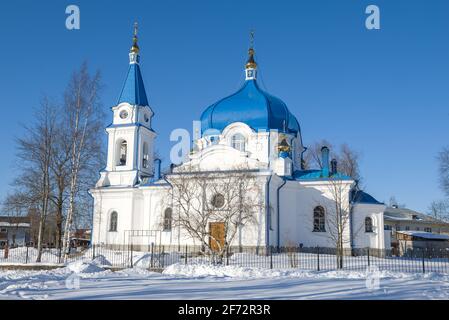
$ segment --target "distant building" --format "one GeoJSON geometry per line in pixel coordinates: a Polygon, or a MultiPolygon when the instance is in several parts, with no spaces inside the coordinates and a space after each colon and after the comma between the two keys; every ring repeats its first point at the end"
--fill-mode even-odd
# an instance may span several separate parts
{"type": "Polygon", "coordinates": [[[426,252],[431,254],[434,251],[445,250],[449,248],[449,235],[441,234],[436,234],[427,232],[417,231],[397,231],[396,234],[397,248],[400,255],[406,254],[409,250],[420,249],[427,249],[426,252]]]}
{"type": "Polygon", "coordinates": [[[31,226],[29,217],[5,216],[0,216],[0,247],[3,247],[7,244],[12,247],[18,246],[22,246],[30,241],[30,226],[31,226]]]}
{"type": "Polygon", "coordinates": [[[386,249],[389,243],[392,249],[398,248],[402,252],[413,247],[423,247],[430,248],[442,247],[449,248],[449,223],[436,219],[432,217],[406,208],[388,207],[384,212],[384,223],[386,242],[386,249]]]}
{"type": "Polygon", "coordinates": [[[76,229],[75,231],[71,231],[70,234],[71,247],[78,248],[85,248],[89,246],[91,241],[91,229],[76,229]]]}

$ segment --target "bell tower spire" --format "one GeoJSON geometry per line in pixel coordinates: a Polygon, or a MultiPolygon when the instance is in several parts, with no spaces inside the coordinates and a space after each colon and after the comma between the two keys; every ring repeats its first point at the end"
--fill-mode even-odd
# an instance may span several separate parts
{"type": "Polygon", "coordinates": [[[254,58],[255,51],[254,48],[254,30],[251,30],[250,35],[250,47],[248,51],[248,58],[247,62],[245,66],[245,70],[246,80],[254,80],[256,79],[257,65],[254,58]]]}

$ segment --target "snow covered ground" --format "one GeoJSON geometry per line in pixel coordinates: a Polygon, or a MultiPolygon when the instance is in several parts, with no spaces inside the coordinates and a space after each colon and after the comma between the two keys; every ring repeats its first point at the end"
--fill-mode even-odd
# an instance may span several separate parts
{"type": "Polygon", "coordinates": [[[60,269],[44,271],[0,271],[0,299],[449,299],[449,275],[430,273],[426,274],[394,273],[374,269],[367,272],[345,271],[308,271],[247,268],[235,266],[210,266],[202,264],[190,265],[174,264],[165,269],[162,274],[136,268],[114,272],[100,268],[101,260],[90,263],[78,261],[60,269]]]}

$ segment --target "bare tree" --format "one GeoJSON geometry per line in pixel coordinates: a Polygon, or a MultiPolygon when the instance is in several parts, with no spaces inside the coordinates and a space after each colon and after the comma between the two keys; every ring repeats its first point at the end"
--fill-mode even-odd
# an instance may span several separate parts
{"type": "Polygon", "coordinates": [[[262,209],[263,205],[260,201],[261,190],[257,183],[257,176],[250,170],[240,169],[218,172],[202,172],[191,167],[179,167],[176,173],[166,176],[171,185],[170,200],[173,206],[174,215],[173,220],[173,226],[178,227],[200,243],[207,254],[215,250],[221,258],[234,240],[239,229],[255,221],[256,213],[262,209]],[[222,223],[224,234],[222,239],[215,238],[210,229],[210,222],[222,223]]]}
{"type": "Polygon", "coordinates": [[[309,147],[308,148],[304,155],[304,169],[313,169],[315,168],[322,169],[323,167],[321,150],[323,146],[327,146],[329,148],[330,152],[330,157],[333,158],[335,157],[333,145],[328,141],[324,139],[322,140],[314,143],[309,147]]]}
{"type": "Polygon", "coordinates": [[[345,174],[349,176],[358,182],[359,186],[361,185],[362,178],[359,167],[360,155],[359,153],[349,147],[349,145],[345,144],[340,145],[338,148],[334,147],[329,141],[325,140],[320,141],[312,144],[307,150],[304,157],[304,162],[305,169],[310,169],[317,168],[322,169],[323,167],[321,152],[321,148],[326,145],[330,150],[330,159],[336,159],[338,163],[338,168],[340,172],[345,174]]]}
{"type": "Polygon", "coordinates": [[[61,119],[58,119],[58,129],[55,135],[55,144],[53,150],[53,155],[51,164],[52,178],[54,181],[54,189],[52,193],[51,200],[55,208],[55,220],[56,226],[55,239],[56,247],[61,249],[62,245],[63,226],[64,208],[67,197],[67,190],[69,186],[69,169],[70,149],[70,145],[67,140],[67,135],[65,132],[65,127],[61,119]]]}
{"type": "MultiPolygon", "coordinates": [[[[345,251],[345,247],[349,244],[351,240],[350,229],[351,207],[349,199],[350,184],[346,181],[331,178],[328,183],[327,190],[328,198],[323,197],[316,201],[317,203],[317,207],[322,207],[324,210],[325,231],[321,234],[329,239],[336,251],[337,264],[338,268],[343,268],[343,259],[345,251]]],[[[354,226],[353,235],[357,234],[361,227],[362,226],[354,226]]],[[[317,221],[314,221],[314,228],[320,227],[315,225],[317,221]]]]}
{"type": "Polygon", "coordinates": [[[439,154],[438,156],[439,164],[439,168],[440,184],[443,191],[446,195],[448,198],[449,196],[449,147],[445,147],[439,154]]]}
{"type": "Polygon", "coordinates": [[[428,212],[429,215],[436,219],[449,222],[449,200],[437,200],[439,201],[434,201],[429,205],[428,212]]]}
{"type": "Polygon", "coordinates": [[[64,261],[68,257],[70,246],[70,233],[72,230],[74,218],[76,211],[76,200],[85,179],[90,180],[91,170],[98,162],[99,156],[98,151],[101,150],[101,144],[98,138],[102,126],[101,117],[102,113],[100,107],[99,100],[100,78],[99,72],[92,76],[89,73],[88,68],[85,62],[78,71],[74,73],[68,86],[65,93],[64,114],[65,131],[67,135],[66,140],[70,149],[68,164],[69,169],[68,203],[64,231],[63,245],[64,253],[64,261]]]}
{"type": "Polygon", "coordinates": [[[404,203],[399,203],[396,198],[395,196],[391,196],[388,202],[389,203],[389,207],[396,208],[406,208],[406,204],[404,203]]]}
{"type": "Polygon", "coordinates": [[[50,104],[49,100],[44,98],[41,103],[41,107],[37,110],[34,124],[26,128],[27,132],[24,137],[17,140],[18,150],[18,157],[24,170],[20,180],[15,183],[22,188],[20,195],[21,200],[31,206],[35,206],[39,211],[38,251],[36,262],[40,262],[42,253],[46,219],[50,208],[50,200],[52,187],[51,176],[51,167],[56,127],[56,108],[50,104]]]}
{"type": "Polygon", "coordinates": [[[340,151],[337,155],[336,158],[339,164],[339,170],[343,173],[347,175],[360,183],[362,179],[360,172],[359,165],[359,160],[360,156],[359,153],[350,148],[347,144],[342,144],[340,147],[340,151]]]}

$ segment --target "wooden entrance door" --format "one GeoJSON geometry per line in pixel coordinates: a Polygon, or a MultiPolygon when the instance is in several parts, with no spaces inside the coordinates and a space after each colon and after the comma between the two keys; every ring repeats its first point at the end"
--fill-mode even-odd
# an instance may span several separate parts
{"type": "Polygon", "coordinates": [[[218,251],[224,247],[225,241],[225,226],[223,222],[212,222],[210,223],[209,224],[209,231],[211,236],[209,239],[209,244],[212,250],[214,251],[218,251]]]}

